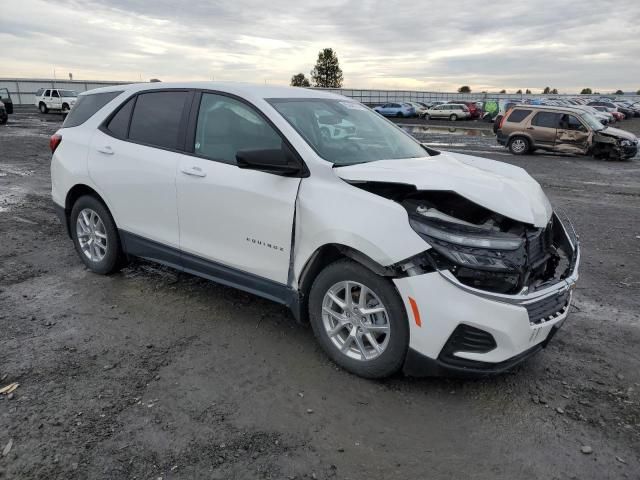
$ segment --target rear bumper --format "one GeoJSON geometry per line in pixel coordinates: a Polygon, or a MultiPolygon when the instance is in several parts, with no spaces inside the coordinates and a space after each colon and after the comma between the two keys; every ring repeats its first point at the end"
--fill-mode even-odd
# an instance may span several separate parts
{"type": "Polygon", "coordinates": [[[66,233],[70,236],[69,224],[68,219],[67,213],[64,207],[61,206],[54,202],[53,203],[54,210],[56,214],[56,215],[60,221],[66,233]]]}
{"type": "Polygon", "coordinates": [[[496,134],[496,139],[499,144],[505,146],[507,143],[508,137],[505,135],[499,130],[498,130],[496,134]]]}

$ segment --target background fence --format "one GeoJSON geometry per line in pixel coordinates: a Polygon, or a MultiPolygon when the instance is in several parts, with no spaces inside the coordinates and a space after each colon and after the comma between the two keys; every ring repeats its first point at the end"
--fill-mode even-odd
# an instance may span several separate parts
{"type": "MultiPolygon", "coordinates": [[[[556,94],[558,95],[525,94],[474,93],[468,94],[422,91],[396,90],[376,90],[340,88],[338,89],[319,89],[343,95],[371,106],[392,102],[415,101],[422,101],[427,103],[430,101],[467,100],[481,101],[487,99],[500,99],[519,100],[539,98],[571,98],[579,95],[556,94]]],[[[41,88],[59,88],[73,90],[80,92],[106,86],[124,84],[135,82],[118,82],[94,80],[72,80],[40,79],[0,78],[0,88],[8,88],[15,105],[34,105],[35,92],[41,88]]],[[[615,96],[635,101],[640,101],[640,96],[636,95],[615,96]]],[[[599,97],[600,95],[586,95],[581,97],[599,97]]]]}

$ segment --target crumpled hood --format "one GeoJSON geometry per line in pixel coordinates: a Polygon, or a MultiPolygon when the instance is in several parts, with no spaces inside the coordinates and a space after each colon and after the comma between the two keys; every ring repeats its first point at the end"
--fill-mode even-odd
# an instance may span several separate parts
{"type": "Polygon", "coordinates": [[[363,181],[396,183],[414,185],[418,190],[431,191],[452,191],[488,209],[512,219],[542,228],[546,226],[551,218],[552,208],[546,196],[538,183],[521,168],[497,161],[466,155],[442,151],[440,155],[422,158],[395,160],[384,160],[334,168],[335,174],[346,181],[363,181]]]}
{"type": "Polygon", "coordinates": [[[600,134],[633,141],[638,139],[635,135],[631,133],[621,129],[611,127],[607,127],[602,130],[598,131],[597,134],[600,134]]]}

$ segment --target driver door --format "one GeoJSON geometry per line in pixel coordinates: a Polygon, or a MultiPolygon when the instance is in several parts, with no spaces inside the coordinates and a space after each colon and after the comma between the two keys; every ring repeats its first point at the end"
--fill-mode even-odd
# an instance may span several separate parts
{"type": "Polygon", "coordinates": [[[239,168],[236,162],[237,151],[282,148],[282,137],[262,114],[246,103],[226,95],[203,92],[194,105],[199,105],[195,124],[189,128],[193,133],[186,150],[194,152],[191,156],[183,156],[179,162],[176,182],[180,233],[180,244],[186,268],[192,262],[224,266],[286,285],[288,277],[295,206],[300,178],[285,177],[259,171],[239,168]]]}
{"type": "Polygon", "coordinates": [[[583,124],[576,116],[569,114],[562,114],[558,125],[557,134],[555,145],[555,150],[560,152],[580,154],[585,154],[588,149],[590,137],[590,129],[583,124]]]}

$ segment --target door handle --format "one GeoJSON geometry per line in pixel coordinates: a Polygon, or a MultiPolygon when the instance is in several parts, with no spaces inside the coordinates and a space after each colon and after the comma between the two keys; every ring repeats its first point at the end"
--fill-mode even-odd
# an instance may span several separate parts
{"type": "Polygon", "coordinates": [[[108,155],[113,155],[114,153],[114,152],[111,146],[107,145],[106,146],[98,147],[97,150],[99,152],[108,155]]]}
{"type": "Polygon", "coordinates": [[[187,175],[199,177],[206,177],[206,173],[199,167],[195,166],[190,166],[192,167],[185,167],[181,168],[181,172],[187,175]]]}
{"type": "Polygon", "coordinates": [[[533,127],[528,127],[525,129],[530,130],[535,130],[535,128],[533,127]]]}

